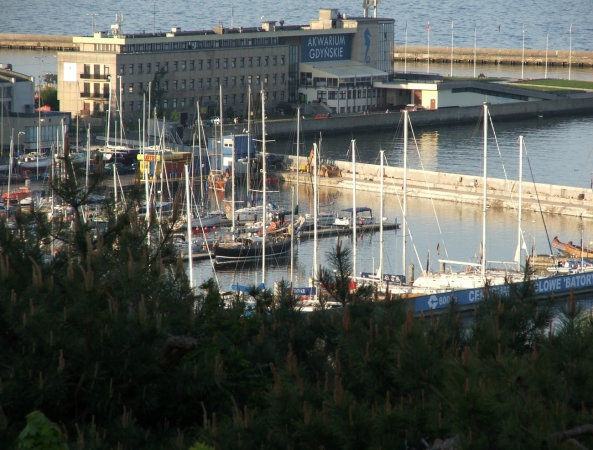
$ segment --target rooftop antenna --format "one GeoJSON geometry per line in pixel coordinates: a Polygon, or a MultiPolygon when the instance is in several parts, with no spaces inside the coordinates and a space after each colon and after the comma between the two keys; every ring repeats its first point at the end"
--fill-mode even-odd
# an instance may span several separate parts
{"type": "Polygon", "coordinates": [[[123,13],[116,13],[116,24],[111,26],[112,34],[113,32],[113,37],[122,37],[123,35],[121,24],[122,25],[124,21],[124,18],[123,13]]]}

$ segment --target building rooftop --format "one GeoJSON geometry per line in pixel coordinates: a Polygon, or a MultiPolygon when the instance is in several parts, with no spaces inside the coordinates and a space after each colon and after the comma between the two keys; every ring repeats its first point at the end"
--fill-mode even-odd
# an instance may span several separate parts
{"type": "Polygon", "coordinates": [[[32,82],[33,78],[24,74],[12,71],[11,69],[0,68],[0,82],[13,82],[32,82]]]}

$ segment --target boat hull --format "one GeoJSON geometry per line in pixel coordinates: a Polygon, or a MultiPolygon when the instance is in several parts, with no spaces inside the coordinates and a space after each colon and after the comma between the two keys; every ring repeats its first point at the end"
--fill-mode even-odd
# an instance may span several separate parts
{"type": "Polygon", "coordinates": [[[593,258],[593,249],[591,248],[578,246],[573,244],[572,241],[566,243],[560,242],[557,236],[552,240],[552,246],[558,250],[566,255],[588,258],[593,258]]]}
{"type": "MultiPolygon", "coordinates": [[[[262,260],[262,245],[244,245],[240,243],[222,243],[214,248],[215,264],[220,265],[238,263],[256,263],[262,260]]],[[[286,256],[290,251],[290,240],[286,240],[265,245],[266,259],[281,257],[286,256]]]]}

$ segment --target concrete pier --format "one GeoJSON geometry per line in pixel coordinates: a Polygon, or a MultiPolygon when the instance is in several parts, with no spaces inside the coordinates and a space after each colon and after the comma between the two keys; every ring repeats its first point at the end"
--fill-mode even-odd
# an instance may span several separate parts
{"type": "Polygon", "coordinates": [[[73,36],[47,35],[23,34],[0,34],[0,48],[35,50],[47,50],[70,51],[78,50],[78,46],[73,43],[73,36]]]}
{"type": "MultiPolygon", "coordinates": [[[[483,177],[458,174],[434,172],[408,169],[407,180],[407,196],[479,205],[483,203],[483,177]]],[[[523,181],[523,191],[522,210],[587,218],[593,218],[593,191],[589,189],[530,182],[523,181]]],[[[487,178],[487,202],[489,207],[516,209],[518,205],[518,181],[493,178],[487,178]]],[[[379,165],[357,163],[356,184],[357,191],[380,193],[379,165]]],[[[351,161],[333,161],[342,171],[342,177],[330,178],[318,177],[319,186],[331,186],[346,190],[352,190],[352,182],[351,161]]],[[[385,167],[385,177],[383,191],[385,195],[402,195],[403,178],[404,174],[403,169],[398,167],[385,167]]],[[[305,172],[287,171],[275,174],[283,181],[294,183],[299,175],[299,183],[308,184],[312,183],[310,174],[305,172]]],[[[297,167],[296,157],[287,157],[289,167],[297,167]]],[[[301,165],[308,163],[304,157],[299,160],[301,165]]]]}
{"type": "MultiPolygon", "coordinates": [[[[427,62],[430,56],[430,62],[441,63],[450,63],[452,58],[454,63],[463,64],[474,64],[474,47],[453,47],[453,57],[450,47],[430,47],[430,54],[426,46],[407,46],[407,50],[403,45],[394,47],[394,60],[401,61],[422,61],[427,62]]],[[[476,48],[475,55],[476,64],[521,65],[522,60],[525,65],[543,66],[546,62],[546,49],[525,49],[524,57],[522,49],[476,48]]],[[[583,51],[572,51],[572,57],[568,50],[555,50],[549,49],[547,53],[547,62],[550,67],[566,66],[570,64],[575,67],[593,67],[593,52],[583,51]]]]}

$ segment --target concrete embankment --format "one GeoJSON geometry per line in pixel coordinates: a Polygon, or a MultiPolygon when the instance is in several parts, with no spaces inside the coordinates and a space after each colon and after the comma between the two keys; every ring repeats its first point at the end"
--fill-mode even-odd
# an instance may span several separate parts
{"type": "Polygon", "coordinates": [[[4,34],[0,33],[0,48],[35,50],[51,50],[70,51],[78,50],[78,46],[74,45],[72,36],[48,35],[24,34],[4,34]]]}
{"type": "MultiPolygon", "coordinates": [[[[467,64],[473,64],[475,55],[476,64],[488,64],[521,65],[522,60],[525,65],[535,65],[542,66],[546,64],[546,50],[536,49],[525,49],[524,55],[522,49],[476,48],[474,54],[474,48],[462,47],[454,47],[452,56],[451,47],[430,47],[430,52],[427,46],[400,46],[394,47],[394,60],[401,61],[428,61],[429,57],[431,62],[439,63],[450,63],[452,58],[454,63],[467,64]]],[[[570,64],[575,67],[593,67],[593,52],[583,51],[553,50],[549,49],[547,53],[547,65],[552,66],[566,66],[570,64]]]]}
{"type": "MultiPolygon", "coordinates": [[[[581,114],[591,114],[593,110],[593,96],[577,98],[565,98],[554,100],[510,103],[506,104],[494,104],[489,106],[489,113],[494,120],[510,120],[534,118],[543,115],[544,117],[581,114]]],[[[394,128],[400,123],[402,113],[389,111],[389,113],[373,113],[369,115],[359,114],[330,117],[326,119],[320,120],[309,118],[301,121],[301,130],[306,133],[316,133],[321,132],[330,133],[349,132],[353,130],[367,131],[375,129],[394,128]]],[[[410,113],[412,124],[417,127],[457,123],[475,123],[483,113],[483,106],[460,107],[421,111],[417,111],[410,113]]],[[[270,121],[266,123],[266,131],[269,136],[278,137],[294,135],[296,131],[296,118],[270,121]]],[[[230,132],[241,133],[245,125],[224,127],[230,132]]],[[[257,126],[262,127],[260,122],[257,126]]]]}
{"type": "MultiPolygon", "coordinates": [[[[483,203],[483,177],[409,169],[407,175],[407,196],[479,205],[483,203]]],[[[523,192],[522,210],[587,218],[593,218],[593,192],[589,189],[529,182],[523,181],[523,192]]],[[[492,207],[516,209],[518,205],[518,181],[493,178],[487,178],[488,191],[487,198],[488,205],[492,207]]],[[[380,170],[379,165],[356,163],[356,191],[380,192],[380,170]]],[[[352,190],[352,180],[351,163],[347,161],[336,161],[334,162],[342,171],[342,177],[331,178],[317,177],[321,186],[332,186],[347,190],[352,190]]],[[[387,195],[402,195],[404,171],[398,167],[386,167],[383,192],[387,195]]],[[[287,171],[279,174],[280,178],[287,182],[296,182],[297,171],[287,171]]],[[[313,178],[307,173],[300,172],[299,183],[310,184],[313,178]]],[[[286,162],[290,168],[297,168],[296,157],[288,157],[286,162]]],[[[306,159],[301,157],[299,162],[302,165],[307,163],[306,159]]]]}

